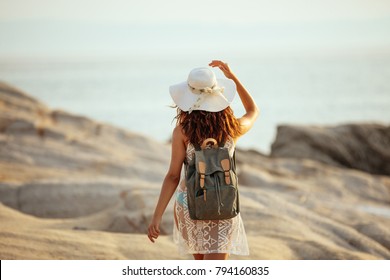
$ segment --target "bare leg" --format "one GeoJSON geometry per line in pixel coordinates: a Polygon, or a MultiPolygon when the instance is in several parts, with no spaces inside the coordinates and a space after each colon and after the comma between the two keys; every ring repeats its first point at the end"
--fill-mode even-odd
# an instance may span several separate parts
{"type": "Polygon", "coordinates": [[[210,254],[205,254],[204,256],[204,260],[227,260],[229,255],[230,254],[224,253],[214,253],[210,254]]]}
{"type": "Polygon", "coordinates": [[[193,254],[194,260],[203,260],[205,255],[203,254],[193,254]]]}
{"type": "Polygon", "coordinates": [[[176,202],[175,200],[174,207],[174,220],[177,230],[178,228],[178,223],[176,209],[176,202]]]}

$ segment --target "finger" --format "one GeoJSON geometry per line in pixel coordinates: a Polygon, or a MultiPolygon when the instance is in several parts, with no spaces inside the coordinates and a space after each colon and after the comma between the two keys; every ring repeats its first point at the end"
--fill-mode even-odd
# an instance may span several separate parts
{"type": "Polygon", "coordinates": [[[209,66],[216,67],[217,67],[224,72],[225,72],[229,71],[229,67],[228,64],[221,61],[213,61],[213,62],[209,64],[209,66]]]}
{"type": "Polygon", "coordinates": [[[223,62],[219,60],[214,60],[208,65],[211,66],[215,66],[213,67],[218,66],[222,64],[223,64],[223,62]]]}
{"type": "Polygon", "coordinates": [[[153,243],[155,243],[154,239],[153,238],[153,237],[148,235],[149,240],[153,243]]]}
{"type": "Polygon", "coordinates": [[[150,225],[148,229],[148,231],[155,234],[159,234],[160,233],[159,226],[157,225],[150,225]]]}
{"type": "Polygon", "coordinates": [[[154,240],[150,231],[150,228],[148,231],[147,237],[148,235],[149,240],[154,243],[154,240]]]}
{"type": "Polygon", "coordinates": [[[153,226],[152,230],[153,228],[153,231],[154,234],[159,234],[160,232],[159,227],[157,226],[153,226]]]}
{"type": "Polygon", "coordinates": [[[153,227],[150,227],[148,233],[149,231],[148,235],[154,238],[157,238],[159,235],[160,231],[157,229],[153,227]]]}
{"type": "Polygon", "coordinates": [[[228,64],[220,60],[214,60],[209,64],[223,65],[227,65],[228,64]]]}
{"type": "Polygon", "coordinates": [[[157,239],[159,236],[159,234],[149,232],[148,237],[150,240],[150,241],[154,243],[156,241],[153,239],[157,239]]]}
{"type": "Polygon", "coordinates": [[[158,239],[158,235],[150,235],[152,236],[148,236],[150,240],[154,243],[155,243],[155,240],[158,239]]]}
{"type": "Polygon", "coordinates": [[[153,240],[154,236],[153,238],[154,234],[154,232],[153,234],[151,230],[149,230],[148,233],[148,237],[154,244],[154,238],[153,240]]]}

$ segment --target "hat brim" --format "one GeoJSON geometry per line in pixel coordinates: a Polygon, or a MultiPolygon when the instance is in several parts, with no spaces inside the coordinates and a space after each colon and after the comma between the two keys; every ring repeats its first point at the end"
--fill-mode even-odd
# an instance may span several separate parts
{"type": "MultiPolygon", "coordinates": [[[[218,112],[223,110],[229,106],[232,102],[236,93],[236,85],[232,80],[228,79],[217,79],[218,87],[224,87],[223,97],[217,94],[211,94],[206,96],[201,104],[199,108],[193,110],[202,110],[212,112],[218,112]]],[[[178,84],[173,85],[169,87],[170,94],[175,104],[183,111],[188,111],[195,103],[198,99],[199,95],[192,92],[188,86],[187,82],[183,82],[178,84]]]]}

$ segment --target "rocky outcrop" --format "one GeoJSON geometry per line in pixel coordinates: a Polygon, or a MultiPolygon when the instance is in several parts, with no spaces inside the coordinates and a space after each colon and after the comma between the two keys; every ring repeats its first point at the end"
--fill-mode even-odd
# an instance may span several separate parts
{"type": "Polygon", "coordinates": [[[0,202],[24,213],[44,218],[70,218],[89,217],[99,213],[111,212],[108,218],[100,220],[101,224],[94,223],[90,226],[83,225],[86,219],[71,225],[75,227],[120,232],[145,232],[145,220],[150,218],[153,200],[136,211],[129,207],[131,203],[140,203],[141,196],[126,203],[122,194],[144,187],[145,197],[152,185],[158,190],[168,165],[170,153],[169,146],[137,134],[102,123],[97,122],[82,116],[76,116],[60,110],[53,110],[22,92],[8,85],[0,83],[0,202]]]}
{"type": "MultiPolygon", "coordinates": [[[[52,110],[34,99],[7,85],[0,84],[0,221],[0,259],[29,259],[33,258],[50,259],[92,259],[96,258],[115,259],[154,259],[181,258],[171,240],[173,226],[173,202],[168,206],[161,225],[162,235],[154,246],[148,241],[145,233],[161,188],[161,183],[169,164],[170,152],[169,146],[130,132],[80,116],[76,116],[59,110],[52,110]]],[[[251,252],[249,259],[390,259],[390,177],[374,175],[353,169],[340,168],[341,164],[336,162],[331,165],[310,159],[277,157],[269,157],[254,151],[237,150],[238,173],[240,186],[240,205],[251,252]]],[[[339,133],[333,132],[336,140],[339,133]]]]}
{"type": "Polygon", "coordinates": [[[306,158],[337,166],[357,169],[374,174],[390,175],[390,126],[378,124],[350,124],[330,127],[297,126],[278,126],[277,135],[271,149],[271,157],[306,158]]]}

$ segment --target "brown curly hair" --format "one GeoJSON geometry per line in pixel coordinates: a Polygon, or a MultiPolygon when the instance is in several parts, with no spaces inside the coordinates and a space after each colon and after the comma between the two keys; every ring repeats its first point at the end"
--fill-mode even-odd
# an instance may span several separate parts
{"type": "Polygon", "coordinates": [[[236,138],[241,135],[240,123],[234,115],[233,111],[229,106],[225,109],[218,112],[211,112],[199,110],[196,110],[189,113],[177,108],[177,114],[175,118],[178,126],[179,124],[181,126],[184,134],[190,143],[200,145],[207,138],[214,138],[220,143],[225,143],[229,137],[236,138]]]}

